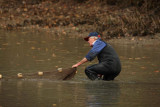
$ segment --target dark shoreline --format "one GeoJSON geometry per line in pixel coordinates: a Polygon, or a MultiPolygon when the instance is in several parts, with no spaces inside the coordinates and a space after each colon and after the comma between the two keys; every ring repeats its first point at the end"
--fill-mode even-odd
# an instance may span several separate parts
{"type": "Polygon", "coordinates": [[[160,47],[160,41],[159,43],[160,39],[160,33],[158,34],[157,34],[152,37],[148,36],[142,37],[126,37],[118,38],[120,39],[114,38],[106,41],[111,44],[126,45],[140,46],[141,48],[141,46],[146,48],[149,47],[157,46],[160,47]]]}
{"type": "Polygon", "coordinates": [[[136,2],[131,0],[127,0],[125,4],[123,0],[121,2],[119,1],[107,0],[107,2],[104,0],[94,0],[96,1],[88,0],[71,0],[67,1],[63,0],[34,0],[36,1],[30,0],[25,0],[21,1],[17,0],[0,0],[0,29],[13,30],[21,30],[26,29],[50,32],[59,35],[76,35],[80,37],[84,35],[88,35],[89,32],[93,31],[97,31],[102,35],[104,39],[109,39],[127,37],[141,37],[150,36],[151,38],[158,33],[160,33],[160,20],[159,22],[160,16],[159,8],[160,1],[156,0],[150,0],[146,2],[142,0],[137,0],[136,2]]]}

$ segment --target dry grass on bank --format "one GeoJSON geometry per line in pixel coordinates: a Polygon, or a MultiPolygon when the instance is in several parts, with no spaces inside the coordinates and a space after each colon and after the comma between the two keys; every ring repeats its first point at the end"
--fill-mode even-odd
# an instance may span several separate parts
{"type": "Polygon", "coordinates": [[[1,0],[0,7],[0,28],[9,30],[14,29],[29,28],[46,29],[53,32],[59,32],[56,34],[63,34],[67,35],[72,34],[81,34],[92,31],[96,31],[102,34],[104,38],[109,38],[127,36],[140,36],[153,35],[156,33],[160,32],[160,9],[159,4],[160,6],[160,1],[156,0],[25,0],[21,1],[17,0],[1,0]]]}

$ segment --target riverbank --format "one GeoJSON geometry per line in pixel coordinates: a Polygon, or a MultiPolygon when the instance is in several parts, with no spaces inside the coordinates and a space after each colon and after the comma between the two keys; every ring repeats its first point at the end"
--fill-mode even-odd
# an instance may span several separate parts
{"type": "Polygon", "coordinates": [[[99,32],[103,37],[104,39],[119,38],[123,37],[148,36],[152,36],[160,32],[160,17],[159,6],[160,2],[157,0],[149,0],[148,2],[140,0],[136,1],[128,0],[124,3],[117,0],[118,1],[109,0],[105,1],[95,0],[96,1],[88,0],[71,0],[67,1],[63,0],[57,0],[53,1],[47,0],[24,0],[20,2],[19,0],[0,0],[0,28],[8,30],[17,30],[26,29],[42,31],[50,32],[56,35],[66,35],[70,36],[72,35],[76,35],[80,37],[84,35],[88,35],[88,32],[95,31],[99,32]]]}
{"type": "Polygon", "coordinates": [[[133,37],[127,37],[117,38],[119,39],[115,38],[113,38],[108,40],[107,39],[108,43],[122,45],[135,45],[142,46],[146,46],[146,48],[149,47],[158,46],[159,48],[160,44],[160,41],[159,43],[160,39],[160,33],[158,33],[153,36],[137,37],[139,36],[133,37]]]}

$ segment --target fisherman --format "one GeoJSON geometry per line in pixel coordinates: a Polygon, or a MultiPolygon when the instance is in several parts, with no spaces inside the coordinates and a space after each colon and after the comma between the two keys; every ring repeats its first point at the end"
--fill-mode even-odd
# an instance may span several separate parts
{"type": "Polygon", "coordinates": [[[92,48],[84,58],[80,61],[72,66],[72,68],[80,66],[80,65],[89,61],[91,61],[97,57],[100,63],[92,65],[85,68],[85,73],[88,77],[89,79],[94,80],[98,79],[102,79],[107,81],[114,80],[115,77],[120,73],[121,69],[121,65],[120,60],[117,54],[111,45],[102,40],[100,36],[97,32],[91,32],[88,36],[83,39],[86,41],[88,41],[89,44],[92,48]]]}

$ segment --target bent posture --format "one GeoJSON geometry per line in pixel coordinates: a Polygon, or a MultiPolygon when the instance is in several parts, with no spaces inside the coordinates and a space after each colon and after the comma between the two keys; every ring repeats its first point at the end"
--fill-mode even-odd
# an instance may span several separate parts
{"type": "Polygon", "coordinates": [[[115,77],[120,73],[121,69],[121,65],[120,60],[117,54],[111,45],[107,43],[102,40],[101,41],[100,35],[96,32],[91,32],[84,40],[88,41],[89,44],[92,48],[88,53],[81,61],[71,67],[77,67],[86,62],[91,61],[96,57],[98,58],[99,62],[100,63],[96,64],[86,67],[85,72],[89,79],[94,80],[103,76],[103,78],[101,79],[109,81],[110,80],[114,80],[115,77]]]}

